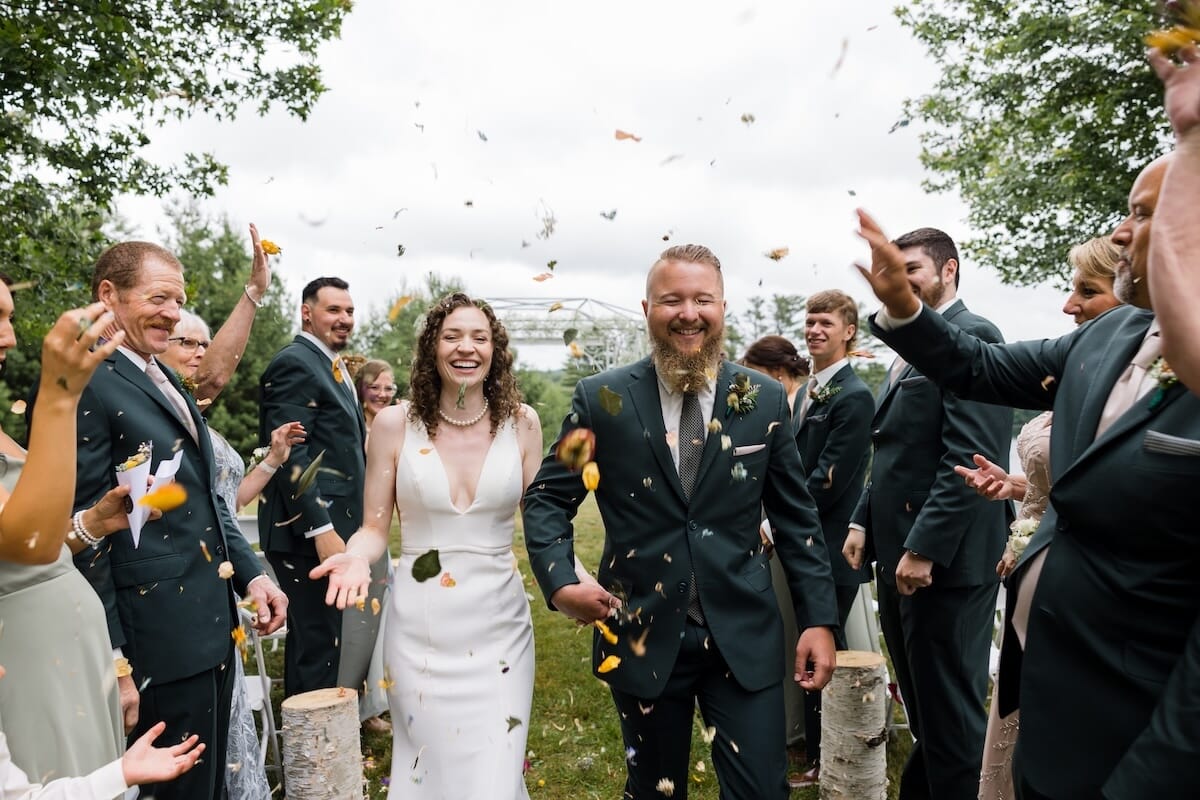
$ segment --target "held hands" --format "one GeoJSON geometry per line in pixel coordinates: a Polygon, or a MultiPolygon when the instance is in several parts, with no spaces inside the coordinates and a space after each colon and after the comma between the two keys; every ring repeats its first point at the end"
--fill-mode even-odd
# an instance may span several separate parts
{"type": "Polygon", "coordinates": [[[906,263],[899,249],[888,240],[875,220],[860,208],[857,212],[859,223],[858,235],[869,243],[871,250],[871,265],[869,269],[856,262],[856,267],[871,286],[876,296],[884,305],[889,316],[899,319],[907,318],[917,313],[921,307],[921,302],[908,280],[906,263]]]}
{"type": "Polygon", "coordinates": [[[927,587],[932,584],[932,570],[933,562],[929,559],[906,550],[897,565],[895,576],[897,589],[901,595],[912,595],[917,589],[927,587]]]}
{"type": "Polygon", "coordinates": [[[1178,65],[1157,49],[1151,49],[1148,54],[1148,60],[1165,87],[1164,106],[1177,137],[1181,138],[1200,124],[1200,67],[1195,66],[1200,60],[1200,52],[1194,44],[1180,50],[1177,55],[1182,63],[1178,65]]]}
{"type": "Polygon", "coordinates": [[[81,309],[76,309],[63,313],[43,340],[41,385],[39,390],[41,398],[62,397],[78,398],[98,365],[111,355],[124,340],[124,331],[117,331],[104,345],[97,345],[97,341],[107,327],[113,323],[114,315],[98,302],[81,309]]]}
{"type": "Polygon", "coordinates": [[[1015,567],[1017,561],[1017,557],[1007,542],[1001,558],[996,565],[996,573],[1001,578],[1007,578],[1012,572],[1015,567]]]}
{"type": "Polygon", "coordinates": [[[794,680],[806,691],[819,691],[827,685],[832,676],[836,663],[836,649],[832,631],[826,627],[812,627],[806,629],[801,635],[796,647],[795,671],[794,680]],[[807,669],[811,662],[812,670],[807,669]]]}
{"type": "Polygon", "coordinates": [[[565,585],[556,590],[551,597],[551,603],[560,612],[582,624],[588,624],[608,618],[614,610],[621,607],[621,600],[606,590],[597,582],[592,581],[565,585]]]}
{"type": "Polygon", "coordinates": [[[849,528],[842,550],[842,555],[851,568],[858,569],[862,566],[865,555],[865,532],[856,528],[849,528]]]}
{"type": "Polygon", "coordinates": [[[357,604],[360,598],[366,601],[371,579],[369,561],[363,556],[345,552],[341,552],[322,559],[322,563],[310,571],[309,576],[313,581],[328,576],[329,585],[325,599],[326,604],[336,606],[340,611],[357,604]]]}
{"type": "Polygon", "coordinates": [[[128,786],[150,783],[159,783],[173,780],[192,768],[206,748],[205,744],[199,743],[198,736],[193,735],[176,746],[155,748],[153,742],[165,731],[166,722],[159,722],[142,735],[126,752],[121,761],[124,780],[128,786]]]}

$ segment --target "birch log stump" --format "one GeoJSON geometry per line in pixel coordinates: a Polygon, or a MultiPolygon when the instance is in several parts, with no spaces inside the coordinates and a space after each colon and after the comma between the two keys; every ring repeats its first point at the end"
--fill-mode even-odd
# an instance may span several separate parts
{"type": "Polygon", "coordinates": [[[822,693],[822,729],[820,775],[820,800],[886,800],[886,704],[885,661],[881,654],[859,651],[838,651],[834,676],[822,693]]]}
{"type": "Polygon", "coordinates": [[[357,692],[342,688],[327,688],[295,695],[282,702],[282,749],[283,771],[287,797],[293,800],[349,800],[363,797],[363,774],[357,692]]]}

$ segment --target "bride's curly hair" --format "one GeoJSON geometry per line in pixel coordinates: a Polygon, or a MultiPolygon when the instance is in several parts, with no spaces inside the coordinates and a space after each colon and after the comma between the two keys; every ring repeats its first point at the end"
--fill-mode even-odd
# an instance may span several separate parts
{"type": "Polygon", "coordinates": [[[461,292],[455,292],[440,298],[427,312],[415,346],[410,381],[408,417],[411,421],[423,424],[430,439],[435,438],[439,422],[438,407],[443,382],[436,364],[437,343],[446,317],[458,308],[471,306],[479,309],[489,321],[493,350],[491,367],[484,381],[483,391],[488,403],[493,437],[502,423],[517,416],[522,403],[522,396],[513,373],[513,358],[506,329],[486,302],[473,299],[461,292]]]}

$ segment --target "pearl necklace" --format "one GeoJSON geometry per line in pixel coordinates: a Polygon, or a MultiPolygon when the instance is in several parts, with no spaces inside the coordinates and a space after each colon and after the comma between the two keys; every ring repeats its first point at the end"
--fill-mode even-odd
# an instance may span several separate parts
{"type": "Polygon", "coordinates": [[[438,414],[444,421],[453,426],[463,428],[467,428],[472,426],[479,422],[487,413],[489,408],[489,402],[485,396],[482,408],[477,415],[468,420],[460,420],[450,417],[439,407],[438,414]]]}

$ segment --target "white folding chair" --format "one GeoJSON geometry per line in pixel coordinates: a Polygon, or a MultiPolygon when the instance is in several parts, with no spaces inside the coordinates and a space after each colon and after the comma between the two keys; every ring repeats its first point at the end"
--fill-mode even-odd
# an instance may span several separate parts
{"type": "Polygon", "coordinates": [[[248,629],[247,640],[254,652],[257,674],[245,674],[243,678],[250,708],[259,715],[262,730],[259,745],[259,762],[266,770],[267,766],[266,757],[269,749],[276,766],[282,773],[282,764],[279,741],[278,725],[275,719],[271,701],[271,688],[274,682],[266,668],[262,645],[263,638],[274,639],[279,636],[280,631],[261,638],[253,628],[254,616],[246,609],[240,609],[240,615],[246,629],[248,629]]]}

